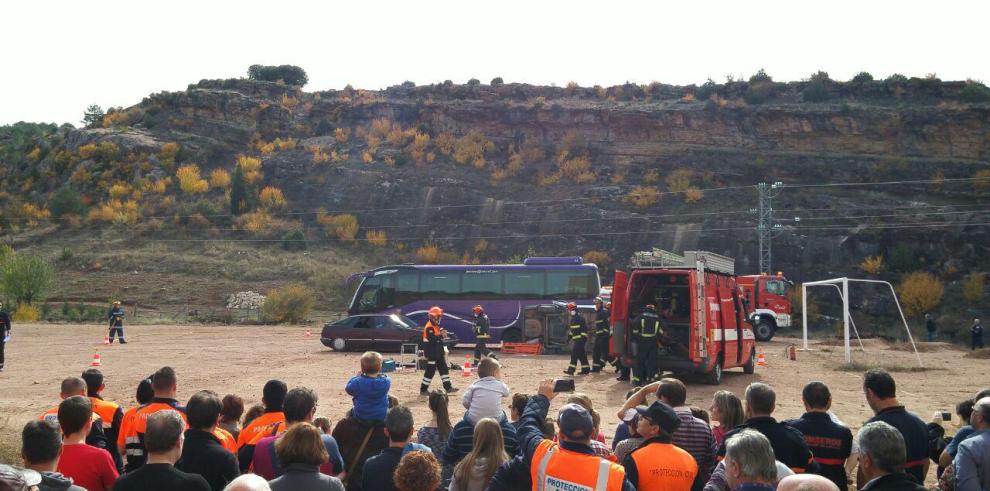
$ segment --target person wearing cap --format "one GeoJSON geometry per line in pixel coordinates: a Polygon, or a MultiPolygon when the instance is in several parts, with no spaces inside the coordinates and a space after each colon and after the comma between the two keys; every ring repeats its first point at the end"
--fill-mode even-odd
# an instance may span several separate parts
{"type": "Polygon", "coordinates": [[[671,406],[661,401],[656,401],[649,406],[639,406],[635,408],[638,415],[636,430],[639,435],[645,439],[639,447],[624,458],[622,463],[628,480],[638,489],[680,491],[700,490],[704,483],[700,478],[697,462],[690,453],[672,444],[672,436],[681,423],[680,418],[671,406]]]}
{"type": "MultiPolygon", "coordinates": [[[[636,432],[639,415],[635,408],[630,408],[624,412],[622,420],[626,428],[628,428],[629,436],[616,443],[613,450],[615,456],[618,462],[622,462],[626,456],[639,447],[646,440],[636,432]]],[[[617,434],[613,441],[618,440],[619,436],[617,434]]]]}
{"type": "Polygon", "coordinates": [[[487,314],[481,305],[477,305],[472,308],[475,319],[473,330],[476,340],[473,363],[476,367],[482,356],[495,357],[494,353],[488,348],[486,343],[490,340],[490,320],[487,314]]]}
{"type": "Polygon", "coordinates": [[[435,374],[439,371],[444,388],[448,394],[458,391],[452,386],[449,374],[449,369],[443,340],[447,332],[439,327],[443,314],[443,310],[437,306],[429,308],[428,317],[422,333],[422,343],[424,355],[427,361],[427,365],[420,389],[420,395],[428,395],[430,385],[435,374]]]}
{"type": "Polygon", "coordinates": [[[113,305],[108,313],[109,328],[108,339],[110,344],[113,343],[115,335],[119,336],[121,344],[126,344],[123,329],[123,321],[125,313],[121,305],[121,301],[113,301],[113,305]]]}
{"type": "Polygon", "coordinates": [[[632,491],[636,489],[627,479],[623,467],[596,455],[589,444],[594,432],[593,416],[583,407],[577,404],[566,404],[557,412],[558,442],[543,438],[542,427],[548,412],[551,400],[555,397],[553,380],[545,380],[540,383],[538,394],[530,398],[521,417],[518,432],[520,451],[513,459],[499,467],[489,484],[487,491],[503,491],[521,489],[585,489],[597,491],[632,491]]]}
{"type": "Polygon", "coordinates": [[[3,304],[0,302],[0,372],[4,371],[5,359],[4,351],[7,337],[9,336],[11,329],[11,321],[9,315],[3,308],[3,304]]]}
{"type": "Polygon", "coordinates": [[[600,373],[604,368],[609,356],[609,341],[611,333],[610,326],[610,313],[601,297],[595,298],[595,319],[594,330],[595,340],[593,350],[592,373],[600,373]]]}
{"type": "Polygon", "coordinates": [[[572,344],[570,363],[564,373],[568,375],[574,375],[576,368],[580,362],[581,365],[580,375],[586,375],[591,373],[591,368],[588,362],[586,350],[586,344],[588,336],[588,329],[584,318],[578,314],[576,305],[573,301],[567,304],[567,310],[569,314],[568,337],[572,344]]]}
{"type": "Polygon", "coordinates": [[[664,333],[659,318],[656,313],[655,305],[650,304],[645,306],[645,310],[630,323],[631,334],[633,341],[635,364],[633,368],[632,384],[636,388],[649,383],[654,379],[659,377],[658,368],[658,343],[664,333]]]}

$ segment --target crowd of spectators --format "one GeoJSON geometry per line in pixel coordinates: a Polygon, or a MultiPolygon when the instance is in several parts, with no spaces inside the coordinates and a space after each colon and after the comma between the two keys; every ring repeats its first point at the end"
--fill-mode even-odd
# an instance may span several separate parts
{"type": "Polygon", "coordinates": [[[794,419],[777,419],[777,393],[768,383],[752,382],[740,398],[729,391],[716,391],[707,410],[687,405],[688,387],[678,379],[668,377],[630,392],[617,414],[616,431],[609,446],[602,429],[602,417],[586,394],[569,393],[554,418],[548,417],[551,400],[557,397],[552,380],[541,381],[535,395],[513,394],[501,379],[501,366],[495,358],[482,358],[477,379],[461,397],[465,417],[452,424],[447,393],[439,389],[428,394],[431,419],[418,425],[411,410],[389,395],[391,381],[382,371],[382,356],[371,351],[361,357],[360,372],[345,385],[354,405],[335,425],[327,418],[317,418],[318,397],[314,390],[273,379],[264,385],[261,404],[247,409],[238,395],[198,391],[183,406],[175,399],[177,374],[166,366],[138,384],[135,408],[126,411],[100,398],[104,376],[96,369],[64,380],[60,387],[61,404],[23,426],[22,438],[23,469],[0,467],[0,483],[9,484],[16,477],[28,487],[10,489],[65,490],[233,491],[276,490],[461,491],[553,489],[716,491],[845,491],[924,490],[925,477],[934,476],[941,491],[990,491],[990,388],[960,402],[954,410],[962,425],[952,437],[946,435],[947,414],[939,412],[927,423],[900,404],[894,378],[882,369],[867,370],[862,379],[863,398],[874,414],[855,434],[832,411],[833,395],[823,382],[809,382],[801,392],[804,413],[794,419]]]}

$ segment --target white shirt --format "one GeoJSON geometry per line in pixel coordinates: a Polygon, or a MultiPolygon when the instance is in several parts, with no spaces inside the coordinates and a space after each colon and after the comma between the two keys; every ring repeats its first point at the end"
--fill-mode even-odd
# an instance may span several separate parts
{"type": "Polygon", "coordinates": [[[498,420],[503,416],[502,399],[510,396],[510,388],[502,381],[493,377],[485,377],[471,384],[464,393],[462,398],[463,406],[467,409],[466,418],[473,426],[482,419],[488,417],[498,420]]]}

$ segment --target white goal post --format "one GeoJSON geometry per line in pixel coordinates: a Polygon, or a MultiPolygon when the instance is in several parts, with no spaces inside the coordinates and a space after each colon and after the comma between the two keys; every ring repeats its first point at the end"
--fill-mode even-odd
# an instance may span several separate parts
{"type": "Polygon", "coordinates": [[[898,310],[907,335],[916,356],[919,366],[924,366],[895,291],[893,287],[889,282],[876,280],[856,279],[843,277],[833,279],[802,283],[802,311],[803,349],[808,350],[807,287],[820,286],[830,286],[841,289],[840,295],[844,309],[842,315],[843,321],[844,354],[846,363],[851,363],[850,338],[850,323],[851,317],[849,311],[849,282],[858,282],[888,285],[898,310]]]}

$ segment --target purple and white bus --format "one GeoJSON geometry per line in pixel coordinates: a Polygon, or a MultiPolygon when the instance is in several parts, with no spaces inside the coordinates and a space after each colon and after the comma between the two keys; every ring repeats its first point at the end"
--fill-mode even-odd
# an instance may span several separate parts
{"type": "Polygon", "coordinates": [[[349,307],[349,315],[373,313],[402,313],[421,325],[425,323],[427,310],[435,304],[445,310],[442,327],[456,334],[462,343],[474,342],[472,307],[482,305],[491,320],[491,343],[523,341],[525,324],[524,309],[531,306],[556,302],[576,302],[580,308],[593,308],[594,298],[600,293],[600,282],[597,265],[584,263],[581,257],[531,257],[522,264],[475,265],[417,265],[407,264],[382,267],[355,275],[362,278],[349,307]]]}

